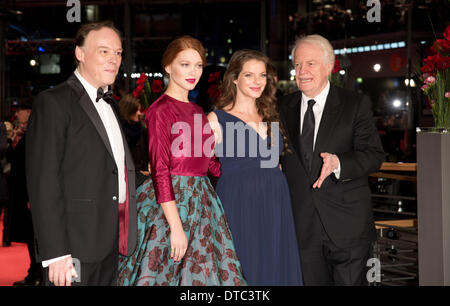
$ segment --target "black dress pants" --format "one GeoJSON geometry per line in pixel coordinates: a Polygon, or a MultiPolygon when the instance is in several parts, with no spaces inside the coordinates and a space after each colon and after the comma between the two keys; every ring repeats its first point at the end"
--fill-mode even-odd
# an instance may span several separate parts
{"type": "MultiPolygon", "coordinates": [[[[85,263],[81,262],[80,265],[79,282],[72,282],[72,286],[117,286],[118,270],[118,252],[119,251],[115,250],[108,255],[103,261],[96,263],[85,263]]],[[[49,283],[48,273],[49,267],[43,269],[45,284],[47,286],[53,286],[53,283],[49,283]]]]}
{"type": "Polygon", "coordinates": [[[340,248],[333,243],[322,227],[321,232],[316,234],[314,241],[305,249],[300,248],[300,253],[304,283],[308,286],[330,286],[334,285],[341,286],[368,286],[367,275],[368,267],[366,266],[368,261],[372,254],[372,245],[370,241],[364,242],[345,248],[340,248]]]}

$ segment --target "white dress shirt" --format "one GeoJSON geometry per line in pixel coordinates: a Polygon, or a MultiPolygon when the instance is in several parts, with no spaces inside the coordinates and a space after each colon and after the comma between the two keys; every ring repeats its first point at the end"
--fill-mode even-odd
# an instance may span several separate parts
{"type": "MultiPolygon", "coordinates": [[[[101,99],[96,103],[97,89],[86,81],[79,73],[76,69],[74,73],[81,83],[88,94],[101,119],[106,131],[116,164],[118,171],[118,180],[119,192],[118,196],[119,203],[124,203],[126,199],[125,162],[125,154],[123,140],[118,121],[111,106],[107,102],[101,99]]],[[[52,263],[64,258],[71,256],[72,255],[65,255],[60,257],[48,260],[42,262],[42,266],[46,267],[52,263]]],[[[108,88],[104,88],[105,92],[108,88]]]]}
{"type": "MultiPolygon", "coordinates": [[[[302,95],[300,111],[300,133],[302,133],[303,124],[303,120],[308,106],[308,101],[312,99],[316,102],[313,106],[313,111],[315,120],[314,135],[313,148],[315,148],[316,139],[320,125],[321,120],[324,108],[325,108],[326,101],[330,88],[330,82],[328,81],[325,87],[317,96],[313,97],[307,97],[302,91],[302,95]]],[[[339,179],[340,173],[340,162],[338,168],[333,171],[337,179],[339,179]]],[[[318,152],[321,153],[323,152],[318,152]]]]}

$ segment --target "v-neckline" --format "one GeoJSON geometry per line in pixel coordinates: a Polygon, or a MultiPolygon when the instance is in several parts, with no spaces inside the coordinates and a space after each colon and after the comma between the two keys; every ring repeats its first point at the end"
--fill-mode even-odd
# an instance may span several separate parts
{"type": "Polygon", "coordinates": [[[224,110],[221,110],[225,113],[236,118],[245,124],[245,125],[250,127],[263,141],[266,141],[268,136],[267,134],[265,138],[264,138],[259,134],[257,130],[256,130],[250,125],[246,122],[237,116],[234,115],[224,110]]]}

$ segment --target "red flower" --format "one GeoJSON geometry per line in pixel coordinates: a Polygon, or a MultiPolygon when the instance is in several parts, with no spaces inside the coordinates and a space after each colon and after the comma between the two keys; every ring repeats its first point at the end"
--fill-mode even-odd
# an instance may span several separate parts
{"type": "Polygon", "coordinates": [[[141,73],[141,74],[137,81],[136,82],[137,85],[143,85],[147,79],[147,75],[145,73],[141,73]]]}
{"type": "Polygon", "coordinates": [[[229,275],[228,271],[220,269],[219,272],[219,274],[221,278],[223,281],[227,281],[229,277],[229,275]]]}
{"type": "Polygon", "coordinates": [[[190,268],[190,272],[194,274],[200,274],[202,271],[202,269],[198,264],[194,263],[190,268]]]}
{"type": "Polygon", "coordinates": [[[157,247],[150,251],[149,256],[148,269],[151,271],[156,272],[158,268],[159,264],[160,257],[162,253],[162,250],[157,247]]]}
{"type": "Polygon", "coordinates": [[[163,82],[161,80],[157,79],[155,79],[154,81],[153,79],[152,86],[152,92],[156,93],[160,93],[163,89],[163,82]]]}
{"type": "Polygon", "coordinates": [[[220,95],[220,90],[219,92],[218,86],[217,84],[213,84],[208,88],[207,93],[213,102],[214,102],[218,99],[220,95]]]}
{"type": "Polygon", "coordinates": [[[192,284],[194,286],[207,286],[205,284],[198,280],[194,280],[192,284]]]}
{"type": "Polygon", "coordinates": [[[340,71],[341,69],[341,67],[340,62],[336,56],[335,55],[335,60],[334,67],[332,73],[336,73],[340,71]]]}
{"type": "Polygon", "coordinates": [[[228,267],[230,271],[237,273],[237,269],[235,264],[233,263],[228,263],[228,267]]]}
{"type": "Polygon", "coordinates": [[[141,94],[141,93],[144,89],[144,84],[138,84],[138,85],[135,90],[134,90],[132,94],[133,94],[134,97],[139,98],[141,94]]]}
{"type": "Polygon", "coordinates": [[[209,76],[208,83],[210,83],[215,82],[220,80],[221,73],[219,72],[221,71],[218,71],[214,73],[210,73],[209,76]]]}
{"type": "Polygon", "coordinates": [[[449,41],[450,41],[450,24],[445,30],[443,34],[446,40],[449,41]]]}
{"type": "Polygon", "coordinates": [[[432,51],[436,53],[441,52],[449,52],[450,50],[450,41],[443,39],[437,39],[436,41],[431,48],[432,51]]]}

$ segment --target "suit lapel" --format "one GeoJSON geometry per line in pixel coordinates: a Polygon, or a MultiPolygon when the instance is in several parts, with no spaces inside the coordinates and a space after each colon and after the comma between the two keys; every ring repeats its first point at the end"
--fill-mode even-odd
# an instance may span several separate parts
{"type": "Polygon", "coordinates": [[[298,158],[306,171],[306,169],[303,158],[301,154],[300,147],[300,115],[301,97],[301,93],[299,90],[291,99],[288,104],[288,108],[286,114],[286,120],[287,124],[290,129],[288,130],[289,138],[292,142],[293,148],[294,148],[298,158]]]}
{"type": "Polygon", "coordinates": [[[330,85],[330,90],[326,100],[325,107],[322,115],[318,132],[316,139],[311,170],[311,174],[320,173],[319,171],[322,165],[322,159],[319,153],[326,152],[327,148],[327,144],[332,140],[333,135],[334,127],[339,118],[339,111],[343,108],[339,108],[341,101],[340,101],[337,89],[332,85],[330,85]]]}
{"type": "Polygon", "coordinates": [[[73,73],[68,80],[68,84],[73,88],[79,100],[80,105],[86,113],[90,120],[93,124],[99,134],[99,135],[112,158],[114,159],[114,157],[109,140],[106,130],[100,117],[92,101],[84,88],[81,83],[73,73]]]}

